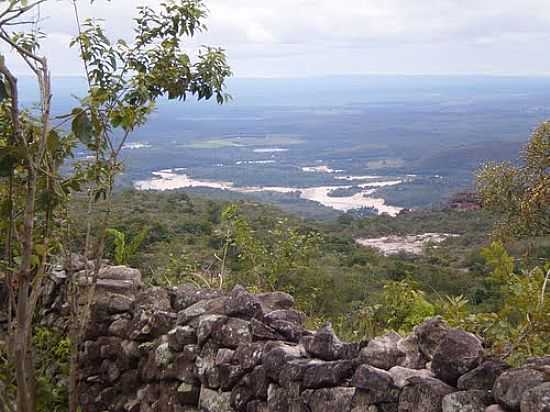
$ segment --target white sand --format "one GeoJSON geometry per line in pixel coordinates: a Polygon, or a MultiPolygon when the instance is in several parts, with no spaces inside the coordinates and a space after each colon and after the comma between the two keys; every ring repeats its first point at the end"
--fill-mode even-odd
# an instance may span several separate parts
{"type": "Polygon", "coordinates": [[[378,249],[385,255],[393,255],[402,252],[418,255],[422,254],[425,246],[429,243],[438,244],[450,238],[460,236],[455,234],[437,233],[423,233],[425,234],[401,236],[392,236],[376,238],[363,238],[356,239],[356,242],[362,246],[371,247],[378,249]]]}
{"type": "Polygon", "coordinates": [[[295,192],[299,193],[300,198],[317,202],[327,207],[346,212],[350,210],[364,208],[375,208],[379,214],[385,213],[395,217],[403,208],[386,205],[384,199],[371,197],[377,188],[401,184],[401,180],[367,183],[358,186],[363,190],[359,193],[343,197],[330,197],[330,193],[338,189],[349,189],[353,186],[326,186],[306,188],[278,187],[236,187],[232,182],[201,180],[191,178],[185,174],[178,174],[173,170],[168,169],[154,172],[154,179],[135,182],[134,186],[139,190],[173,190],[183,188],[201,187],[224,190],[229,190],[242,193],[267,192],[290,193],[295,192]]]}

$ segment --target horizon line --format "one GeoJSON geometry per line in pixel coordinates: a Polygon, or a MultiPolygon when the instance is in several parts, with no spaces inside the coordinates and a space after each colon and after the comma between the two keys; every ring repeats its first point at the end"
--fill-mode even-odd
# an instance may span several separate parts
{"type": "MultiPolygon", "coordinates": [[[[349,78],[384,77],[404,77],[417,78],[421,77],[430,78],[471,78],[475,77],[484,78],[546,78],[550,79],[550,72],[546,73],[528,74],[510,74],[488,73],[468,73],[460,74],[456,73],[446,74],[401,73],[359,73],[323,74],[307,76],[302,76],[298,75],[294,76],[232,76],[228,80],[290,80],[313,79],[348,77],[349,78]]],[[[52,78],[78,78],[85,79],[85,76],[80,74],[52,74],[52,78]]],[[[27,77],[35,77],[30,72],[19,75],[20,78],[27,77]]]]}

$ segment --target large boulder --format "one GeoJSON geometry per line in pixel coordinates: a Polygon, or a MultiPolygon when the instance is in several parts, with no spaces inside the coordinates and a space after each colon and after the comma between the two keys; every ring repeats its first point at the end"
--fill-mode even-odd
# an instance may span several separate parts
{"type": "Polygon", "coordinates": [[[149,341],[166,334],[172,329],[176,319],[176,314],[172,312],[159,311],[159,310],[144,309],[136,312],[132,321],[129,327],[129,335],[130,339],[138,341],[149,341]]]}
{"type": "Polygon", "coordinates": [[[222,326],[219,330],[214,330],[213,336],[222,346],[235,349],[240,345],[248,344],[252,342],[252,334],[250,324],[250,322],[236,318],[229,318],[222,326]]]}
{"type": "Polygon", "coordinates": [[[263,313],[262,306],[259,299],[254,295],[248,292],[244,287],[239,285],[235,286],[225,304],[225,312],[227,316],[240,317],[249,320],[254,317],[263,318],[263,313]]]}
{"type": "Polygon", "coordinates": [[[419,346],[418,337],[413,334],[399,340],[397,344],[397,349],[405,354],[405,358],[401,362],[400,366],[411,369],[424,369],[426,365],[429,360],[421,351],[419,346]]]}
{"type": "Polygon", "coordinates": [[[433,378],[434,376],[430,370],[426,369],[412,369],[406,368],[399,366],[395,366],[388,371],[393,379],[394,383],[398,388],[402,388],[408,384],[408,379],[414,377],[433,378]]]}
{"type": "Polygon", "coordinates": [[[550,382],[546,382],[537,386],[527,390],[523,393],[520,405],[521,409],[521,412],[550,412],[550,382]]]}
{"type": "Polygon", "coordinates": [[[449,394],[444,397],[442,403],[442,412],[485,412],[486,408],[493,403],[493,399],[488,391],[478,390],[471,390],[469,391],[460,391],[449,394]]]}
{"type": "Polygon", "coordinates": [[[269,324],[271,322],[281,320],[294,323],[302,326],[306,319],[306,315],[302,312],[298,311],[294,309],[278,309],[280,310],[275,310],[268,313],[264,315],[264,321],[269,324]]]}
{"type": "Polygon", "coordinates": [[[270,384],[268,388],[267,409],[270,412],[286,412],[290,411],[290,403],[289,399],[290,397],[287,389],[281,387],[275,384],[270,384]]]}
{"type": "Polygon", "coordinates": [[[512,411],[516,411],[520,410],[520,405],[524,392],[541,384],[545,381],[545,375],[543,372],[529,368],[518,368],[516,369],[511,369],[502,373],[496,380],[492,392],[495,399],[501,406],[512,411]]]}
{"type": "Polygon", "coordinates": [[[215,289],[199,288],[192,284],[184,284],[170,291],[171,303],[175,311],[181,311],[198,302],[206,300],[211,300],[225,296],[224,295],[223,291],[219,289],[215,289]]]}
{"type": "Polygon", "coordinates": [[[252,343],[242,344],[235,350],[233,357],[233,361],[244,369],[248,371],[261,364],[265,344],[261,342],[256,342],[252,343]]]}
{"type": "Polygon", "coordinates": [[[302,340],[304,347],[308,353],[317,358],[329,361],[341,359],[352,359],[358,356],[360,349],[360,344],[355,344],[343,343],[335,334],[331,324],[328,323],[313,334],[309,336],[305,336],[302,340]]]}
{"type": "Polygon", "coordinates": [[[349,411],[351,407],[352,402],[355,391],[353,388],[345,387],[334,387],[332,388],[328,388],[316,390],[307,390],[303,392],[302,397],[306,406],[307,404],[307,411],[314,412],[341,411],[349,411]]]}
{"type": "Polygon", "coordinates": [[[283,320],[273,320],[268,323],[269,327],[282,337],[282,341],[283,340],[290,342],[298,343],[302,337],[308,333],[305,330],[302,325],[296,323],[283,320]]]}
{"type": "Polygon", "coordinates": [[[202,385],[200,392],[199,407],[202,412],[232,412],[234,411],[231,405],[231,392],[221,392],[209,389],[203,386],[202,385]]]}
{"type": "Polygon", "coordinates": [[[294,305],[295,301],[293,297],[287,293],[283,292],[269,292],[267,293],[263,293],[256,295],[262,307],[264,313],[268,313],[277,310],[291,309],[294,305]]]}
{"type": "Polygon", "coordinates": [[[317,359],[305,358],[300,358],[296,359],[291,359],[283,366],[281,371],[279,375],[279,384],[283,387],[288,387],[293,385],[297,383],[301,386],[305,373],[307,369],[325,364],[325,362],[321,360],[317,359]]]}
{"type": "Polygon", "coordinates": [[[138,294],[137,295],[134,304],[134,308],[144,308],[156,310],[160,311],[171,312],[172,308],[170,297],[168,291],[164,288],[157,287],[153,287],[145,290],[138,294]]]}
{"type": "Polygon", "coordinates": [[[461,390],[472,390],[476,389],[483,390],[491,390],[497,377],[510,367],[505,362],[498,360],[488,360],[483,362],[477,367],[461,376],[457,382],[457,388],[461,390]]]}
{"type": "Polygon", "coordinates": [[[196,344],[198,340],[196,330],[188,326],[177,326],[169,331],[168,330],[167,336],[168,342],[172,349],[176,351],[180,351],[187,345],[191,345],[196,344]]]}
{"type": "Polygon", "coordinates": [[[483,348],[482,343],[479,338],[467,332],[456,329],[450,329],[447,333],[438,346],[433,356],[431,368],[436,377],[451,385],[456,385],[458,378],[462,375],[478,366],[481,357],[483,353],[483,348]]]}
{"type": "Polygon", "coordinates": [[[131,294],[143,287],[142,277],[139,270],[123,266],[105,266],[100,269],[95,280],[93,268],[77,272],[75,276],[80,286],[85,287],[89,287],[95,283],[96,293],[107,292],[126,294],[131,294]]]}
{"type": "Polygon", "coordinates": [[[196,358],[194,364],[194,372],[204,386],[213,389],[218,389],[220,384],[219,380],[219,376],[216,363],[217,355],[219,348],[219,346],[214,342],[210,340],[202,347],[200,354],[196,358]]]}
{"type": "Polygon", "coordinates": [[[402,390],[399,399],[398,412],[442,412],[442,401],[445,396],[455,391],[454,388],[439,380],[434,378],[411,377],[409,382],[402,390]]]}
{"type": "Polygon", "coordinates": [[[366,365],[361,365],[354,373],[352,381],[352,385],[361,390],[365,403],[370,404],[393,402],[397,402],[399,395],[399,388],[395,385],[391,374],[384,370],[366,365]]]}
{"type": "Polygon", "coordinates": [[[286,363],[293,359],[304,358],[306,354],[303,346],[299,345],[294,346],[285,344],[279,342],[267,343],[262,356],[262,363],[266,370],[267,375],[275,382],[279,382],[279,376],[286,363]]]}
{"type": "Polygon", "coordinates": [[[339,386],[352,376],[353,372],[353,363],[348,360],[340,360],[342,361],[319,362],[314,363],[305,369],[303,379],[303,387],[307,388],[316,389],[326,387],[339,386]]]}
{"type": "Polygon", "coordinates": [[[388,370],[395,366],[400,364],[405,358],[405,353],[398,348],[398,343],[401,339],[400,335],[394,332],[391,332],[383,336],[374,338],[368,343],[366,347],[361,350],[360,356],[361,362],[368,364],[381,369],[388,370]]]}
{"type": "Polygon", "coordinates": [[[258,341],[263,341],[272,340],[270,341],[284,340],[284,337],[276,330],[272,327],[262,322],[257,319],[253,318],[250,322],[252,335],[253,336],[253,340],[258,341]]]}
{"type": "Polygon", "coordinates": [[[192,322],[196,324],[200,316],[205,315],[224,315],[224,308],[227,298],[222,296],[214,299],[199,301],[184,309],[179,311],[177,315],[177,325],[186,325],[192,322]]]}
{"type": "Polygon", "coordinates": [[[223,315],[218,315],[210,314],[208,315],[203,315],[198,318],[198,325],[196,329],[197,341],[199,345],[203,345],[212,335],[219,336],[221,335],[221,330],[224,324],[228,321],[228,317],[223,315]]]}
{"type": "Polygon", "coordinates": [[[201,389],[200,386],[190,384],[186,383],[181,383],[177,388],[177,394],[176,394],[178,402],[182,405],[190,405],[194,406],[198,404],[200,397],[200,393],[201,389]]]}
{"type": "Polygon", "coordinates": [[[436,317],[426,321],[420,325],[416,326],[413,331],[417,338],[420,351],[429,359],[431,360],[441,341],[446,335],[449,329],[447,323],[440,317],[436,317]]]}

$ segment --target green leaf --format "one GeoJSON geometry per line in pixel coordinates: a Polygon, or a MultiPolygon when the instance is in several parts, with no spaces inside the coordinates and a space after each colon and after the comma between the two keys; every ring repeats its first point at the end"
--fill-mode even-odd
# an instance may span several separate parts
{"type": "Polygon", "coordinates": [[[74,109],[73,112],[74,117],[72,123],[72,132],[77,138],[80,142],[87,146],[92,143],[93,133],[93,127],[91,122],[87,114],[84,110],[78,109],[74,109]]]}

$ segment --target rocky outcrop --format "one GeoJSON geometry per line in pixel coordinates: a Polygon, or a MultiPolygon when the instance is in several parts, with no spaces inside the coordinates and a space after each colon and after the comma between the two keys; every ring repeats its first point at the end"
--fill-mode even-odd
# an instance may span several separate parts
{"type": "Polygon", "coordinates": [[[118,267],[112,267],[101,272],[106,280],[98,290],[86,338],[81,347],[80,382],[82,409],[87,412],[186,412],[194,411],[217,412],[234,411],[257,412],[326,412],[331,411],[354,412],[439,412],[500,410],[529,412],[548,410],[550,394],[547,381],[550,358],[532,359],[521,368],[512,369],[498,360],[484,360],[482,341],[476,336],[451,328],[438,318],[428,320],[407,336],[390,333],[369,342],[343,343],[328,324],[314,333],[304,328],[305,315],[295,309],[292,296],[280,292],[255,295],[238,286],[229,293],[186,285],[173,289],[154,288],[144,289],[138,272],[118,267]]]}

